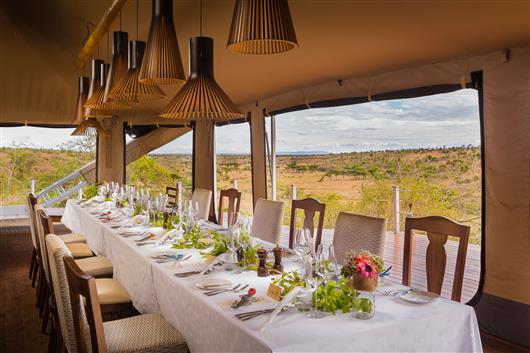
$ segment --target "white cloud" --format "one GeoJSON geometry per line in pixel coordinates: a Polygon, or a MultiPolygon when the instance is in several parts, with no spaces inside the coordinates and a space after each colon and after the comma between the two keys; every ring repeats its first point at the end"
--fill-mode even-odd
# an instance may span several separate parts
{"type": "MultiPolygon", "coordinates": [[[[309,151],[340,152],[402,148],[466,145],[480,143],[478,100],[476,90],[461,90],[455,92],[432,96],[392,101],[374,102],[348,106],[313,109],[277,115],[277,151],[282,152],[309,151]]],[[[71,129],[58,129],[23,127],[15,128],[0,128],[0,146],[7,146],[14,142],[28,141],[36,146],[53,148],[75,137],[70,137],[71,129]]],[[[219,153],[250,154],[250,124],[244,123],[216,128],[216,148],[219,153]]],[[[192,153],[192,132],[158,149],[155,153],[192,153]]]]}

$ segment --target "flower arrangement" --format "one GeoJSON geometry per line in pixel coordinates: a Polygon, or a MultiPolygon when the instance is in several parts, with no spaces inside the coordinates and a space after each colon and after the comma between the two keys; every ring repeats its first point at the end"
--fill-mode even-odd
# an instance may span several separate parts
{"type": "Polygon", "coordinates": [[[355,252],[351,251],[347,253],[342,270],[342,274],[344,277],[351,278],[353,288],[358,290],[372,292],[376,289],[379,275],[379,273],[384,271],[384,266],[382,258],[369,252],[369,251],[364,250],[359,252],[355,252]]]}
{"type": "Polygon", "coordinates": [[[343,276],[348,277],[352,277],[353,274],[358,274],[361,278],[366,279],[372,279],[377,278],[379,273],[384,271],[384,264],[382,258],[369,252],[369,251],[364,250],[359,252],[355,252],[351,251],[346,254],[346,257],[342,271],[343,276]]]}

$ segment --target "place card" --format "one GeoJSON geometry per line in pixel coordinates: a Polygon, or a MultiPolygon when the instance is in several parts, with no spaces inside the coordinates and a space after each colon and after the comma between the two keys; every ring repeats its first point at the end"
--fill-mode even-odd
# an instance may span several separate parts
{"type": "Polygon", "coordinates": [[[277,301],[281,301],[281,288],[271,283],[268,288],[267,291],[267,296],[277,301]]]}

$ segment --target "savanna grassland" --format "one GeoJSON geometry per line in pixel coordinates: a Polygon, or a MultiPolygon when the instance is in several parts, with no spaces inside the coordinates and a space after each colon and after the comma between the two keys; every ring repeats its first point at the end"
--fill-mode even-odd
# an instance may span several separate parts
{"type": "MultiPolygon", "coordinates": [[[[406,213],[410,212],[416,215],[443,215],[472,226],[472,242],[477,243],[480,237],[481,191],[480,149],[475,147],[447,148],[368,152],[321,155],[293,155],[277,156],[277,185],[278,198],[289,202],[292,184],[297,185],[297,198],[314,197],[327,204],[325,228],[333,228],[338,212],[343,211],[386,217],[390,228],[392,217],[392,186],[398,186],[401,190],[402,222],[406,213]]],[[[89,152],[66,150],[50,150],[26,148],[1,148],[0,153],[0,205],[23,204],[31,179],[36,179],[38,191],[94,159],[94,154],[89,152]]],[[[166,185],[173,185],[180,179],[185,187],[191,187],[191,155],[149,155],[141,158],[127,167],[128,183],[150,188],[155,192],[162,192],[166,185]]],[[[231,187],[233,179],[237,179],[239,188],[243,193],[242,208],[243,212],[250,212],[252,208],[250,156],[217,155],[217,177],[218,189],[231,187]]]]}

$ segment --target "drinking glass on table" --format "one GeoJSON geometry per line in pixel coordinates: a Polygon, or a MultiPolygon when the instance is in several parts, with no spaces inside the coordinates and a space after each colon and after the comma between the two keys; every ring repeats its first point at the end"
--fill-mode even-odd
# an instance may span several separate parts
{"type": "Polygon", "coordinates": [[[315,292],[318,288],[320,283],[320,277],[318,276],[321,272],[320,264],[318,260],[313,258],[310,254],[307,254],[304,259],[305,271],[306,291],[309,291],[311,294],[311,307],[310,311],[306,315],[306,317],[311,318],[318,319],[324,317],[325,315],[321,310],[317,309],[318,299],[315,292]]]}
{"type": "Polygon", "coordinates": [[[295,253],[299,256],[299,258],[298,262],[303,262],[305,258],[305,254],[306,256],[309,251],[309,248],[308,239],[305,233],[302,229],[297,229],[295,235],[295,240],[294,249],[295,253]]]}
{"type": "Polygon", "coordinates": [[[238,261],[238,257],[237,252],[239,250],[241,243],[241,234],[239,228],[234,226],[229,229],[227,240],[228,256],[228,261],[231,263],[227,266],[227,270],[232,271],[232,273],[237,274],[242,273],[241,269],[237,265],[238,261]]]}

